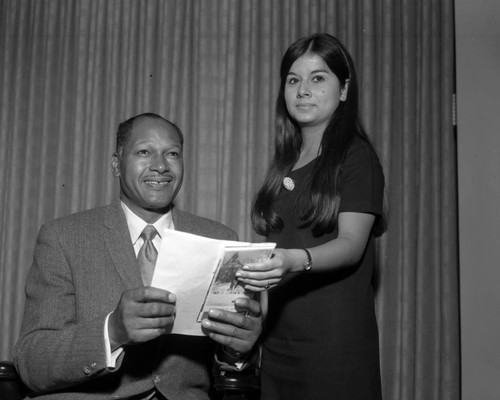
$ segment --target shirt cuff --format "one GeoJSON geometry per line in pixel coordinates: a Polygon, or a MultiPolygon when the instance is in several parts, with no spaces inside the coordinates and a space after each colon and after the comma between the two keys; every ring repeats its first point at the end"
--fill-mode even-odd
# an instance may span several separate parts
{"type": "Polygon", "coordinates": [[[104,330],[104,338],[106,357],[106,364],[107,368],[111,368],[112,369],[116,368],[116,362],[118,358],[124,350],[122,347],[117,348],[115,351],[111,352],[111,345],[109,337],[108,327],[108,323],[109,317],[112,314],[110,313],[105,317],[104,330]]]}
{"type": "Polygon", "coordinates": [[[245,370],[249,363],[248,357],[249,359],[250,352],[242,356],[236,356],[227,351],[223,345],[217,346],[217,350],[214,357],[216,365],[222,370],[231,371],[240,371],[245,370]]]}

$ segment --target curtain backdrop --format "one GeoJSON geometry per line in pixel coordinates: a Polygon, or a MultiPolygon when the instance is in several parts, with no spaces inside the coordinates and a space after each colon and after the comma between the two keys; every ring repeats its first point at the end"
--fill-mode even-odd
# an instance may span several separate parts
{"type": "Polygon", "coordinates": [[[262,240],[253,233],[249,221],[250,205],[272,155],[274,103],[279,85],[279,64],[284,51],[294,40],[309,33],[323,31],[333,34],[346,44],[356,62],[360,84],[360,106],[365,126],[380,153],[386,176],[390,218],[388,232],[378,241],[377,306],[380,333],[383,388],[386,400],[459,400],[459,323],[455,144],[452,120],[452,100],[454,77],[453,0],[1,0],[0,5],[0,309],[0,359],[9,359],[19,331],[24,299],[24,284],[31,262],[34,243],[40,224],[51,219],[110,202],[117,197],[117,183],[108,170],[118,123],[138,113],[154,111],[179,124],[186,137],[184,185],[176,203],[183,209],[224,222],[238,232],[242,241],[262,240]]]}

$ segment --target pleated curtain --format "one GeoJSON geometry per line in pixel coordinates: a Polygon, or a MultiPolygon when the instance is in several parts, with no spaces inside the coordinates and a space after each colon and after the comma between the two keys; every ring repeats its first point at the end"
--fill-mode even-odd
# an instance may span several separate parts
{"type": "Polygon", "coordinates": [[[118,123],[141,112],[156,112],[176,123],[185,134],[185,180],[176,202],[182,209],[223,222],[236,230],[243,241],[262,241],[252,230],[249,217],[251,204],[273,154],[273,126],[274,106],[279,86],[279,65],[285,49],[299,37],[315,32],[328,32],[343,41],[354,59],[359,77],[361,115],[365,126],[379,152],[386,176],[389,229],[377,242],[376,304],[380,335],[383,388],[385,400],[459,400],[460,381],[456,153],[453,120],[454,65],[453,0],[1,0],[0,13],[0,359],[10,360],[22,318],[25,279],[29,270],[38,228],[46,221],[113,201],[118,195],[118,182],[111,176],[110,165],[118,123]]]}

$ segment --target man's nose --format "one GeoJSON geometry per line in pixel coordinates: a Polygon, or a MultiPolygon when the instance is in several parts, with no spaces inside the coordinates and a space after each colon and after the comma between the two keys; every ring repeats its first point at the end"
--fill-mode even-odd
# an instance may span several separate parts
{"type": "Polygon", "coordinates": [[[150,164],[150,169],[156,171],[160,173],[167,171],[169,166],[167,158],[162,154],[155,154],[152,159],[151,166],[150,164]]]}

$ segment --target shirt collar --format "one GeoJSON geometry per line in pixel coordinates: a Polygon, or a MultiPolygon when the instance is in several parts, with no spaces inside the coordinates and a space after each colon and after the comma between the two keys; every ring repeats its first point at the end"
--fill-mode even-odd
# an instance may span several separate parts
{"type": "MultiPolygon", "coordinates": [[[[128,227],[131,240],[134,245],[138,240],[143,230],[148,223],[135,214],[122,200],[121,205],[124,212],[128,227]]],[[[174,229],[174,226],[172,218],[172,212],[170,211],[160,217],[156,222],[152,224],[157,231],[160,238],[162,237],[165,230],[170,229],[174,229]]]]}

